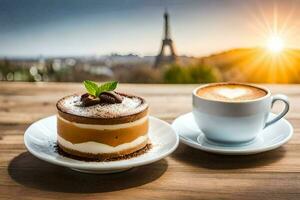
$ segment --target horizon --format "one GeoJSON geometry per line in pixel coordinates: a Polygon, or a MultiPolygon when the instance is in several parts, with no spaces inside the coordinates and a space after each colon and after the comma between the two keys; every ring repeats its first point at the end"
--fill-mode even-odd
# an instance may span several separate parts
{"type": "MultiPolygon", "coordinates": [[[[142,55],[134,53],[131,52],[122,54],[123,53],[114,52],[110,52],[112,53],[104,54],[100,54],[96,55],[96,54],[85,54],[79,55],[81,54],[59,55],[42,55],[16,56],[10,56],[0,55],[0,59],[32,59],[45,58],[49,59],[56,58],[84,58],[95,57],[99,58],[99,57],[120,56],[137,56],[141,58],[150,57],[154,58],[158,55],[142,55]]],[[[205,58],[210,57],[216,55],[227,53],[233,51],[252,50],[256,49],[257,50],[267,51],[269,50],[265,47],[257,46],[255,47],[242,47],[227,49],[222,50],[205,55],[194,56],[192,55],[179,54],[176,56],[180,57],[199,58],[205,58]]],[[[289,51],[300,51],[300,48],[286,48],[281,52],[283,53],[289,51]]]]}
{"type": "Polygon", "coordinates": [[[300,48],[300,40],[297,28],[298,24],[295,19],[300,16],[293,11],[300,7],[300,2],[292,1],[269,1],[259,2],[250,0],[241,2],[236,0],[220,1],[188,1],[184,2],[176,1],[155,1],[151,2],[131,0],[126,2],[120,1],[101,2],[92,0],[87,3],[82,1],[43,1],[43,3],[34,0],[23,2],[13,0],[11,1],[1,1],[0,7],[1,11],[0,24],[2,28],[0,32],[0,53],[1,57],[30,57],[97,56],[110,55],[114,53],[125,55],[132,53],[141,56],[154,56],[158,54],[160,48],[163,32],[163,13],[166,6],[170,15],[171,35],[178,55],[197,57],[201,57],[223,52],[233,49],[264,47],[271,27],[276,26],[285,36],[285,47],[295,49],[300,48]]]}

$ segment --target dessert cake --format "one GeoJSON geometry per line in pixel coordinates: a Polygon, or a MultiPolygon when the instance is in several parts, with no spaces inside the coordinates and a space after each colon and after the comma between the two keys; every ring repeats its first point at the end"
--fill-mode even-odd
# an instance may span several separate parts
{"type": "Polygon", "coordinates": [[[105,91],[100,93],[92,95],[88,93],[81,95],[76,94],[64,97],[58,101],[56,106],[58,111],[57,120],[57,141],[60,148],[67,153],[72,155],[89,158],[104,159],[109,159],[130,154],[143,148],[148,144],[148,106],[144,99],[140,97],[111,91],[105,91]]]}

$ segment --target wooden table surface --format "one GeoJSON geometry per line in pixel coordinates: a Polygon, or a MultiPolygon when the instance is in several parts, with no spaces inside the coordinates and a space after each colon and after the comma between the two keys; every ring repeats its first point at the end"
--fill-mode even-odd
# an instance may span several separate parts
{"type": "MultiPolygon", "coordinates": [[[[33,122],[39,119],[56,113],[55,103],[61,97],[65,95],[83,91],[83,87],[79,84],[37,83],[8,83],[0,82],[0,199],[107,199],[214,199],[300,199],[300,85],[266,85],[274,93],[285,93],[290,97],[291,109],[287,116],[294,128],[294,135],[288,143],[277,149],[269,152],[248,156],[223,156],[202,152],[181,144],[173,154],[162,160],[152,164],[140,167],[121,173],[106,175],[95,175],[76,172],[66,168],[47,163],[36,158],[26,151],[23,141],[23,135],[26,128],[33,122]]],[[[191,110],[191,92],[195,85],[141,85],[121,84],[119,90],[140,95],[147,99],[151,108],[151,114],[171,123],[176,117],[191,110]]],[[[275,111],[279,111],[282,105],[275,105],[275,111]]]]}

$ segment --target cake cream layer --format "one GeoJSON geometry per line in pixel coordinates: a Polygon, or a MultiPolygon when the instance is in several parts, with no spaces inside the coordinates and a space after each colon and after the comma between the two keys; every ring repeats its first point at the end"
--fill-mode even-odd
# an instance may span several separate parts
{"type": "Polygon", "coordinates": [[[129,143],[135,140],[139,137],[147,134],[148,130],[148,116],[142,118],[133,122],[126,123],[122,124],[108,125],[83,124],[71,122],[63,118],[58,115],[57,120],[57,130],[60,137],[73,144],[76,144],[88,142],[93,142],[105,144],[114,147],[118,146],[124,143],[129,143]]]}
{"type": "Polygon", "coordinates": [[[58,135],[57,138],[58,143],[64,147],[73,150],[80,152],[92,154],[107,154],[120,152],[125,151],[129,149],[133,149],[138,146],[148,141],[148,137],[146,133],[145,135],[140,136],[134,140],[130,142],[121,144],[117,146],[112,146],[105,144],[91,141],[77,144],[74,144],[66,140],[58,135]]]}

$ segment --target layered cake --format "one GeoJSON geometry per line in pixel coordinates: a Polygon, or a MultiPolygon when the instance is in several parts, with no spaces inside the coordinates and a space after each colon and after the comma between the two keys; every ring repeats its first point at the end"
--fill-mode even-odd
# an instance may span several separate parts
{"type": "Polygon", "coordinates": [[[57,141],[60,148],[67,153],[76,156],[88,158],[103,159],[107,159],[114,158],[130,154],[144,148],[148,142],[148,106],[144,99],[140,97],[112,91],[105,91],[97,94],[91,94],[87,93],[82,95],[73,95],[67,96],[59,100],[56,105],[58,110],[57,121],[57,141]]]}

